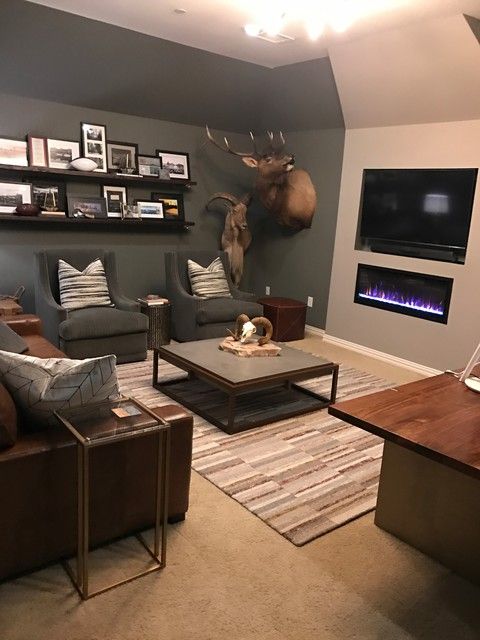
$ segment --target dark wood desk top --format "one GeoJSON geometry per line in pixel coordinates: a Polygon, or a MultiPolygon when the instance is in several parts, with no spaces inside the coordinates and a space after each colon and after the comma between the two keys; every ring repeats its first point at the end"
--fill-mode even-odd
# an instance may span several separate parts
{"type": "Polygon", "coordinates": [[[480,395],[470,390],[451,375],[443,374],[391,389],[331,405],[328,410],[332,415],[392,442],[410,449],[469,475],[480,478],[480,395]]]}

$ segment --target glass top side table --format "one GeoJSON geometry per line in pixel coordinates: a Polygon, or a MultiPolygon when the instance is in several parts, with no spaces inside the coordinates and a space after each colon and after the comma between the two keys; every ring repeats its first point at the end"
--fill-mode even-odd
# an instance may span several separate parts
{"type": "Polygon", "coordinates": [[[77,546],[76,573],[69,564],[66,560],[63,565],[74,586],[83,600],[87,599],[152,572],[165,568],[166,562],[168,499],[168,481],[170,446],[170,425],[137,400],[130,398],[121,397],[120,399],[79,408],[66,408],[54,413],[61,424],[70,431],[77,443],[77,483],[78,491],[77,546]],[[128,439],[155,434],[157,451],[155,475],[154,534],[153,550],[139,533],[136,537],[156,564],[127,578],[92,592],[89,588],[89,545],[90,515],[89,511],[90,487],[89,455],[91,448],[106,445],[128,439]]]}

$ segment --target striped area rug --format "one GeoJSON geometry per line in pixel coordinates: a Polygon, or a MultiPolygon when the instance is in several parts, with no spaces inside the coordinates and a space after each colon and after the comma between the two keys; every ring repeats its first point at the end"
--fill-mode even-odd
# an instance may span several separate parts
{"type": "MultiPolygon", "coordinates": [[[[324,410],[284,420],[234,435],[228,435],[198,416],[194,418],[193,469],[294,544],[300,546],[374,509],[375,505],[383,444],[381,439],[332,417],[324,410]]],[[[122,393],[135,397],[150,407],[174,402],[151,386],[152,364],[151,354],[146,362],[118,365],[118,375],[122,393]]],[[[387,382],[355,369],[340,366],[337,400],[364,395],[391,386],[387,382]]],[[[184,377],[185,373],[165,362],[159,361],[159,378],[165,380],[184,377]]],[[[327,396],[330,389],[330,377],[309,380],[304,386],[327,396]]]]}

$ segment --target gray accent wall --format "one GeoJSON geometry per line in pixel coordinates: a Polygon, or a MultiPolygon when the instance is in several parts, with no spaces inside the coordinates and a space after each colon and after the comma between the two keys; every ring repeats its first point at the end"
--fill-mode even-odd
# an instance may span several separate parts
{"type": "MultiPolygon", "coordinates": [[[[121,282],[127,294],[134,297],[150,292],[165,292],[164,263],[164,252],[179,247],[218,248],[224,221],[223,215],[205,212],[204,206],[210,194],[221,190],[242,193],[249,179],[248,170],[240,167],[237,159],[206,147],[204,128],[125,115],[0,94],[0,113],[1,131],[13,136],[24,136],[27,131],[40,135],[70,139],[79,137],[79,124],[81,120],[106,124],[108,135],[113,139],[139,142],[140,153],[152,154],[157,147],[168,149],[172,148],[189,152],[193,179],[199,183],[185,194],[186,218],[195,222],[196,226],[186,233],[158,232],[128,232],[124,230],[87,230],[80,228],[53,229],[49,226],[32,228],[0,225],[0,293],[11,292],[21,283],[28,288],[22,302],[27,311],[34,311],[33,271],[34,253],[39,249],[77,246],[106,247],[116,251],[121,282]]],[[[71,185],[72,192],[88,195],[100,195],[98,185],[75,183],[71,185]]],[[[129,198],[149,196],[152,190],[131,189],[129,198]]],[[[244,136],[235,136],[239,144],[246,144],[244,136]]]]}
{"type": "Polygon", "coordinates": [[[335,129],[286,133],[288,148],[295,153],[297,166],[308,169],[317,192],[318,204],[311,228],[296,232],[280,226],[259,205],[250,207],[248,219],[253,235],[253,242],[246,256],[246,280],[254,290],[264,295],[266,285],[271,286],[271,295],[291,297],[306,302],[308,296],[314,297],[314,306],[307,311],[307,323],[319,328],[325,328],[336,225],[345,132],[340,128],[335,129]]]}

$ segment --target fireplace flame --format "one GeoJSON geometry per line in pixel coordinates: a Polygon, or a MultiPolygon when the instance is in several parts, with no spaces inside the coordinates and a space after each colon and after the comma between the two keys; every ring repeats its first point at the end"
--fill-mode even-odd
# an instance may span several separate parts
{"type": "Polygon", "coordinates": [[[436,315],[444,315],[445,309],[444,301],[436,302],[430,300],[426,300],[413,296],[408,296],[397,291],[391,290],[385,290],[377,286],[366,288],[364,292],[359,292],[359,297],[382,302],[388,304],[395,305],[412,309],[419,311],[436,315]]]}

